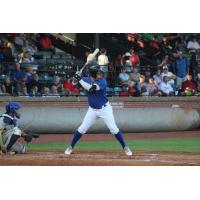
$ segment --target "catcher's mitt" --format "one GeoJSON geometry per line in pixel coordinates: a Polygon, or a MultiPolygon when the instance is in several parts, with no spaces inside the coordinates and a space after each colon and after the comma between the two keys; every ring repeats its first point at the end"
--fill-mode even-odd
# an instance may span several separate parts
{"type": "Polygon", "coordinates": [[[24,136],[24,141],[28,143],[30,143],[31,142],[33,138],[39,138],[40,135],[35,133],[25,133],[24,136]]]}

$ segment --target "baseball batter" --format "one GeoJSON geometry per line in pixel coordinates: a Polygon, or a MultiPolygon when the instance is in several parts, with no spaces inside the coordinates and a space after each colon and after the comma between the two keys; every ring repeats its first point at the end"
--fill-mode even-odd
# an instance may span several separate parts
{"type": "Polygon", "coordinates": [[[72,153],[75,146],[78,141],[87,131],[95,122],[98,118],[104,119],[103,120],[111,132],[119,142],[121,145],[124,151],[127,156],[131,156],[132,155],[132,151],[130,149],[126,144],[122,134],[117,127],[114,119],[113,112],[112,108],[106,96],[106,91],[107,83],[101,71],[99,66],[91,66],[89,69],[90,76],[81,78],[77,73],[74,77],[86,91],[86,95],[88,99],[89,108],[85,117],[82,123],[78,129],[75,133],[71,142],[71,143],[64,153],[69,156],[72,153]]]}
{"type": "Polygon", "coordinates": [[[19,128],[17,124],[17,119],[19,119],[20,118],[19,109],[22,107],[20,103],[16,102],[9,102],[6,106],[6,113],[1,116],[0,117],[0,144],[1,148],[4,153],[8,152],[13,153],[25,153],[26,151],[26,149],[24,145],[17,141],[22,135],[22,131],[19,128]]]}

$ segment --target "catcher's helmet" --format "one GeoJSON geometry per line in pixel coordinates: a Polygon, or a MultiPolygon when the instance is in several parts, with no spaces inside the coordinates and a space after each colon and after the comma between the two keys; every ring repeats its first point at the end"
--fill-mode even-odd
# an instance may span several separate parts
{"type": "Polygon", "coordinates": [[[96,66],[91,66],[89,69],[90,76],[92,76],[93,78],[97,78],[96,77],[98,73],[103,73],[101,70],[100,66],[98,65],[94,65],[96,66]]]}
{"type": "Polygon", "coordinates": [[[9,102],[6,106],[6,112],[8,113],[12,113],[15,117],[20,118],[20,115],[15,111],[21,108],[22,106],[20,103],[16,102],[9,102]]]}

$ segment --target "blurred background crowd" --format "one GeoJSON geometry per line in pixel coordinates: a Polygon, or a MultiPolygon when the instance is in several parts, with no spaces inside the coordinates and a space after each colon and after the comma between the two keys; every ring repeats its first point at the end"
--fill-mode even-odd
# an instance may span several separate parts
{"type": "MultiPolygon", "coordinates": [[[[22,96],[33,97],[50,97],[54,96],[58,97],[76,95],[84,95],[84,91],[80,88],[73,86],[71,78],[76,71],[80,69],[94,49],[99,46],[100,52],[94,64],[98,64],[101,68],[108,83],[107,92],[107,96],[195,96],[200,96],[200,47],[199,42],[200,38],[200,34],[154,34],[148,33],[144,34],[132,33],[126,34],[122,33],[108,34],[77,34],[75,38],[65,34],[34,34],[28,33],[24,34],[18,33],[0,34],[0,95],[22,96]]],[[[84,74],[87,75],[87,69],[84,74]]]]}

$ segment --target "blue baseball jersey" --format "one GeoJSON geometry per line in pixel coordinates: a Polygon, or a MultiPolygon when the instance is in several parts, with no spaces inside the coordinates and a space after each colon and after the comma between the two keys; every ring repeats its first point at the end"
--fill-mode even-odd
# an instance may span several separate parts
{"type": "Polygon", "coordinates": [[[100,90],[95,91],[93,92],[85,91],[86,93],[87,98],[88,96],[88,102],[89,106],[95,109],[99,109],[108,102],[108,100],[106,96],[106,91],[107,83],[106,79],[103,78],[99,80],[94,81],[90,78],[92,77],[83,77],[82,80],[87,83],[91,85],[95,83],[96,84],[100,87],[100,90]]]}

